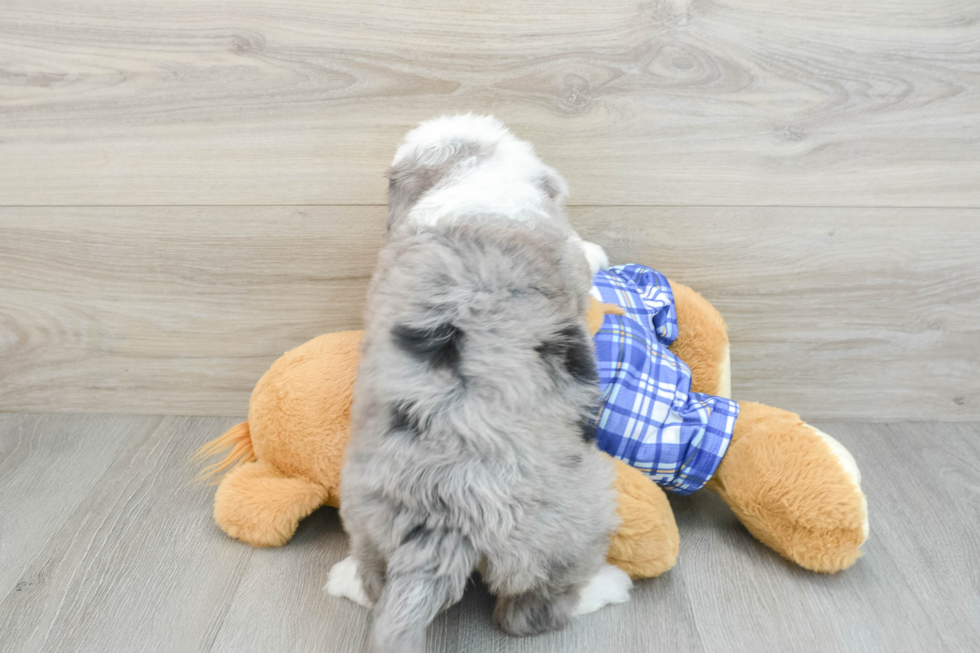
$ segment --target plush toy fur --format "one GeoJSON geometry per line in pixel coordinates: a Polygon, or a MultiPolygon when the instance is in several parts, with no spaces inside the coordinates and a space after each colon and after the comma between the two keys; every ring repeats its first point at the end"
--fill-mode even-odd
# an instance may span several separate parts
{"type": "MultiPolygon", "coordinates": [[[[199,450],[200,459],[231,449],[223,460],[202,472],[205,478],[231,468],[221,480],[215,497],[214,518],[227,534],[255,546],[282,546],[292,537],[300,521],[321,505],[339,506],[340,471],[349,434],[350,405],[359,356],[360,330],[324,334],[282,355],[262,377],[252,393],[247,420],[199,450]]],[[[796,414],[759,404],[742,401],[731,445],[708,487],[718,493],[755,537],[791,561],[817,572],[835,572],[850,566],[860,555],[859,547],[867,537],[867,510],[856,465],[845,449],[833,439],[802,422],[796,414]]],[[[615,460],[620,528],[611,541],[607,559],[635,578],[655,577],[672,568],[679,550],[679,533],[664,491],[640,471],[615,460]]],[[[694,391],[729,396],[729,347],[724,320],[710,304],[690,288],[672,282],[680,334],[671,348],[692,369],[694,391]]],[[[591,330],[598,331],[605,313],[623,313],[618,307],[593,302],[588,317],[591,330]]]]}

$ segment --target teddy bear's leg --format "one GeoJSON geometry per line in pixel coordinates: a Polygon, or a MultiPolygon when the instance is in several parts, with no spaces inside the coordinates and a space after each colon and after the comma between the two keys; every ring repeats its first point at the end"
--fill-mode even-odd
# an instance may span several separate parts
{"type": "Polygon", "coordinates": [[[222,479],[215,496],[214,509],[215,522],[229,535],[255,546],[281,546],[287,543],[297,529],[299,522],[327,500],[328,491],[322,486],[299,477],[286,477],[264,460],[248,462],[235,468],[222,479]]]}
{"type": "Polygon", "coordinates": [[[859,548],[868,536],[867,502],[860,486],[860,476],[855,461],[840,443],[803,422],[793,413],[751,402],[741,402],[730,446],[708,487],[718,492],[752,534],[786,558],[809,570],[831,573],[847,568],[860,556],[859,548]]]}
{"type": "Polygon", "coordinates": [[[619,460],[614,460],[616,475],[615,486],[618,496],[618,514],[621,520],[620,528],[612,537],[607,555],[607,561],[625,571],[634,579],[655,577],[669,570],[675,564],[679,547],[679,534],[671,507],[663,490],[648,477],[638,470],[619,460]]]}
{"type": "Polygon", "coordinates": [[[731,394],[730,352],[726,325],[719,312],[702,296],[687,286],[670,281],[678,323],[678,336],[670,349],[689,366],[692,372],[692,391],[729,398],[731,394]]]}

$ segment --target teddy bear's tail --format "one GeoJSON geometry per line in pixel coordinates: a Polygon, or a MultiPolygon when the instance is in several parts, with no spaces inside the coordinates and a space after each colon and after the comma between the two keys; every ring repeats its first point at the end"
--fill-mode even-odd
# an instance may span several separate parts
{"type": "Polygon", "coordinates": [[[203,445],[192,457],[192,462],[201,463],[206,459],[230,449],[223,459],[204,468],[195,478],[195,482],[209,482],[214,485],[218,482],[215,477],[223,472],[240,464],[258,460],[253,449],[248,423],[244,421],[236,425],[219,437],[203,445]]]}

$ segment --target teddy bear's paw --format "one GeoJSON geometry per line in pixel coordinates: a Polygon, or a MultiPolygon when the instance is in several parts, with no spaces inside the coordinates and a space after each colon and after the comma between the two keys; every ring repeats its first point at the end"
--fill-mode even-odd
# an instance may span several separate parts
{"type": "Polygon", "coordinates": [[[322,589],[332,596],[348,599],[360,605],[369,609],[374,606],[364,591],[358,572],[357,562],[351,557],[347,557],[333,566],[329,574],[327,583],[322,589]]]}
{"type": "Polygon", "coordinates": [[[626,602],[630,598],[629,593],[633,586],[632,581],[627,573],[615,566],[605,564],[582,589],[578,605],[575,612],[576,616],[582,615],[594,612],[607,605],[626,602]]]}
{"type": "Polygon", "coordinates": [[[842,468],[854,484],[857,492],[861,494],[862,514],[862,543],[867,540],[869,533],[868,511],[867,500],[861,489],[861,476],[860,471],[855,460],[848,450],[836,439],[824,432],[809,424],[804,424],[817,434],[829,447],[842,468]]]}

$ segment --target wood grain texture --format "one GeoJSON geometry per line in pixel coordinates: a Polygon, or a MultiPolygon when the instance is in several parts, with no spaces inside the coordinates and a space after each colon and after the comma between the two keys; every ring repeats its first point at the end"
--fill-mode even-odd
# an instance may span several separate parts
{"type": "Polygon", "coordinates": [[[366,644],[370,618],[367,610],[338,609],[337,601],[322,591],[330,568],[348,554],[348,543],[336,509],[323,508],[304,521],[286,549],[265,549],[255,550],[211,651],[234,653],[249,651],[359,651],[366,644]],[[269,615],[271,605],[282,606],[269,615]],[[272,618],[256,618],[261,613],[272,618]]]}
{"type": "Polygon", "coordinates": [[[30,580],[23,580],[35,553],[48,542],[69,516],[73,514],[134,432],[146,431],[147,418],[134,416],[108,418],[104,416],[50,415],[21,416],[0,414],[0,531],[0,596],[15,591],[29,590],[30,580]]]}
{"type": "MultiPolygon", "coordinates": [[[[245,415],[251,388],[273,360],[284,351],[326,331],[360,327],[365,290],[384,231],[384,207],[170,207],[0,209],[0,410],[245,415]]],[[[607,247],[614,263],[643,262],[700,291],[723,312],[731,330],[734,396],[794,410],[811,419],[901,419],[980,420],[980,210],[573,207],[572,220],[583,235],[607,247]]]]}
{"type": "MultiPolygon", "coordinates": [[[[848,425],[834,431],[842,433],[858,461],[881,460],[863,468],[866,488],[891,500],[870,514],[871,528],[894,563],[894,573],[887,576],[904,597],[903,603],[910,604],[909,593],[919,602],[942,641],[944,651],[967,651],[980,649],[980,570],[974,562],[980,555],[980,477],[977,473],[977,463],[980,459],[980,424],[950,425],[949,430],[928,424],[878,426],[875,430],[877,439],[889,442],[892,446],[880,447],[859,427],[848,425]],[[935,485],[913,480],[927,478],[938,479],[935,485]],[[971,629],[958,628],[959,623],[973,624],[971,629]],[[892,477],[910,479],[903,482],[892,477]]],[[[901,640],[893,635],[896,644],[901,640]]]]}
{"type": "Polygon", "coordinates": [[[244,414],[252,387],[271,362],[285,351],[323,332],[359,327],[366,288],[384,232],[383,209],[350,207],[341,209],[299,208],[63,209],[7,210],[0,219],[0,366],[0,404],[8,410],[18,405],[32,411],[71,410],[191,414],[244,414]]]}
{"type": "MultiPolygon", "coordinates": [[[[47,509],[40,514],[56,520],[57,531],[50,539],[37,541],[17,586],[0,600],[0,648],[6,651],[206,651],[215,636],[254,550],[227,545],[210,517],[211,491],[187,483],[192,475],[186,461],[196,447],[234,422],[226,418],[143,418],[135,425],[132,418],[105,416],[101,423],[109,434],[119,431],[118,419],[129,425],[126,443],[105,470],[86,466],[111,439],[87,429],[76,463],[96,481],[89,491],[75,480],[50,479],[40,491],[76,490],[83,494],[75,509],[63,517],[47,509]]],[[[39,426],[56,427],[38,439],[63,440],[66,436],[52,417],[44,417],[39,426]]],[[[32,541],[34,533],[23,527],[12,534],[19,541],[32,541]]],[[[16,497],[3,495],[4,509],[16,497]]],[[[10,436],[6,428],[0,438],[10,436]]]]}
{"type": "MultiPolygon", "coordinates": [[[[32,416],[10,415],[0,417],[0,445],[14,452],[0,482],[14,479],[0,495],[0,514],[8,514],[22,500],[36,515],[2,532],[2,571],[18,570],[0,590],[0,651],[13,653],[135,651],[291,652],[363,650],[370,614],[352,603],[327,596],[320,590],[331,565],[347,554],[347,542],[335,509],[322,509],[303,522],[292,543],[281,549],[255,549],[226,537],[211,521],[212,488],[186,485],[193,472],[183,464],[190,451],[232,423],[227,419],[90,415],[32,416]],[[67,509],[45,497],[78,495],[67,509]],[[71,475],[43,472],[64,470],[67,458],[79,463],[71,475]]],[[[676,567],[663,577],[638,583],[629,602],[577,620],[564,631],[526,639],[508,637],[491,624],[492,598],[476,580],[460,603],[440,615],[430,628],[427,651],[442,653],[646,653],[651,650],[734,652],[867,652],[972,651],[980,648],[980,576],[973,563],[980,551],[977,469],[980,465],[980,424],[877,424],[817,423],[851,450],[859,463],[870,505],[871,535],[856,566],[835,576],[814,575],[789,564],[754,540],[719,499],[708,491],[671,499],[681,536],[681,552],[676,567]]]]}
{"type": "Polygon", "coordinates": [[[807,419],[935,420],[976,420],[980,415],[980,240],[980,211],[781,208],[621,208],[616,209],[574,208],[573,219],[583,236],[606,246],[615,263],[642,262],[699,291],[721,311],[729,327],[732,355],[733,397],[761,402],[802,413],[807,419]]]}
{"type": "Polygon", "coordinates": [[[973,0],[892,0],[869,3],[764,0],[548,1],[533,4],[511,0],[475,3],[440,0],[424,3],[285,0],[179,0],[163,4],[141,0],[9,0],[0,7],[0,202],[6,205],[179,204],[376,204],[384,202],[383,173],[403,132],[420,120],[454,111],[494,112],[535,143],[546,160],[567,175],[578,204],[980,206],[980,8],[973,0]]]}
{"type": "Polygon", "coordinates": [[[868,497],[871,532],[862,557],[851,569],[833,576],[814,575],[791,565],[767,549],[758,546],[721,500],[710,492],[671,498],[682,536],[682,552],[675,570],[688,575],[689,591],[700,632],[706,641],[725,643],[719,650],[751,653],[757,651],[877,651],[974,650],[980,643],[980,576],[958,565],[980,545],[980,534],[976,529],[976,480],[966,489],[958,473],[979,459],[980,425],[858,424],[816,424],[842,442],[854,454],[862,473],[862,486],[868,497]],[[722,579],[703,573],[704,569],[724,570],[722,579]],[[700,538],[694,547],[685,535],[693,530],[700,538]]]}

